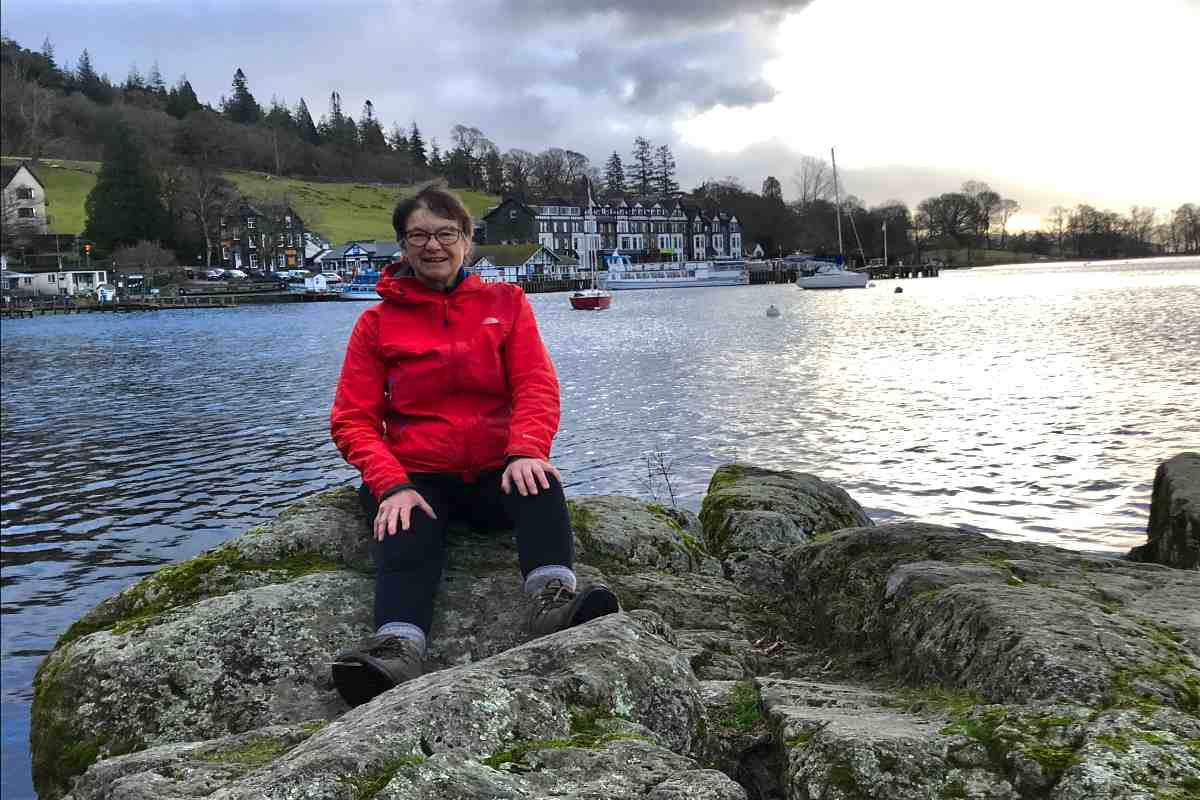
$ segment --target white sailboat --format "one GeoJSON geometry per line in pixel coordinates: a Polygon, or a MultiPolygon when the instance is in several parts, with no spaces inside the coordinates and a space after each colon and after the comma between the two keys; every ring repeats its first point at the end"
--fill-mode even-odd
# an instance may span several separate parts
{"type": "Polygon", "coordinates": [[[835,203],[840,263],[816,259],[811,259],[803,263],[797,281],[798,288],[805,289],[865,288],[870,278],[868,273],[853,272],[844,268],[845,258],[841,224],[840,190],[838,184],[835,153],[831,147],[831,155],[833,170],[833,182],[835,190],[835,203]]]}

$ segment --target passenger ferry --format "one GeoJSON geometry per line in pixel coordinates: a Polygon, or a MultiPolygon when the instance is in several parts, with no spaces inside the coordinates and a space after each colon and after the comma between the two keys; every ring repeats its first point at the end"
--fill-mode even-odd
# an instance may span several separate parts
{"type": "Polygon", "coordinates": [[[749,285],[749,274],[743,260],[683,262],[632,263],[629,257],[615,252],[604,258],[608,271],[603,287],[612,290],[675,288],[688,288],[749,285]]]}

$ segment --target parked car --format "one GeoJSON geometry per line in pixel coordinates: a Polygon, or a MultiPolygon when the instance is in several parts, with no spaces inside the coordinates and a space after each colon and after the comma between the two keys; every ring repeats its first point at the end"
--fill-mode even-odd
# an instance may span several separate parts
{"type": "Polygon", "coordinates": [[[205,278],[208,280],[222,280],[225,270],[218,268],[210,269],[205,272],[205,278]]]}
{"type": "Polygon", "coordinates": [[[324,277],[327,282],[340,282],[343,280],[341,276],[334,272],[322,272],[320,276],[324,277]]]}
{"type": "Polygon", "coordinates": [[[238,269],[224,270],[224,279],[244,279],[248,277],[247,273],[238,269]]]}

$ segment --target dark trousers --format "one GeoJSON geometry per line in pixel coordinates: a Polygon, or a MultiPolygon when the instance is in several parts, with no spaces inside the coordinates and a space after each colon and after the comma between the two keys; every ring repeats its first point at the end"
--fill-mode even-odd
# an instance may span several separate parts
{"type": "MultiPolygon", "coordinates": [[[[461,522],[480,530],[515,530],[522,577],[537,567],[551,565],[573,566],[574,544],[564,493],[559,482],[549,475],[550,488],[522,497],[515,489],[508,495],[500,489],[501,470],[481,473],[472,484],[453,474],[411,474],[409,479],[438,516],[434,521],[420,508],[412,508],[410,528],[385,537],[383,542],[373,541],[373,553],[376,566],[375,627],[391,622],[409,622],[430,633],[434,598],[445,565],[447,528],[450,522],[461,522]]],[[[359,491],[360,501],[372,532],[379,503],[364,484],[359,491]]]]}

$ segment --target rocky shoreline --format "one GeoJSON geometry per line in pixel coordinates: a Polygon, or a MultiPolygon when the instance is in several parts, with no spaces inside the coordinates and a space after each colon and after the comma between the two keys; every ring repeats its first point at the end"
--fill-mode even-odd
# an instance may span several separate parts
{"type": "Polygon", "coordinates": [[[582,497],[571,502],[581,577],[605,580],[619,592],[625,612],[531,642],[520,634],[523,605],[511,535],[455,532],[424,676],[351,711],[341,701],[328,678],[331,653],[370,630],[372,591],[368,543],[352,487],[315,495],[215,550],[159,571],[98,606],[66,632],[38,670],[32,714],[33,774],[41,800],[168,798],[488,799],[546,797],[671,800],[1010,798],[1184,800],[1200,793],[1200,457],[1187,452],[1163,464],[1156,479],[1148,542],[1124,560],[1005,540],[931,523],[874,524],[846,492],[813,476],[728,464],[714,474],[699,517],[626,497],[582,497]]]}

